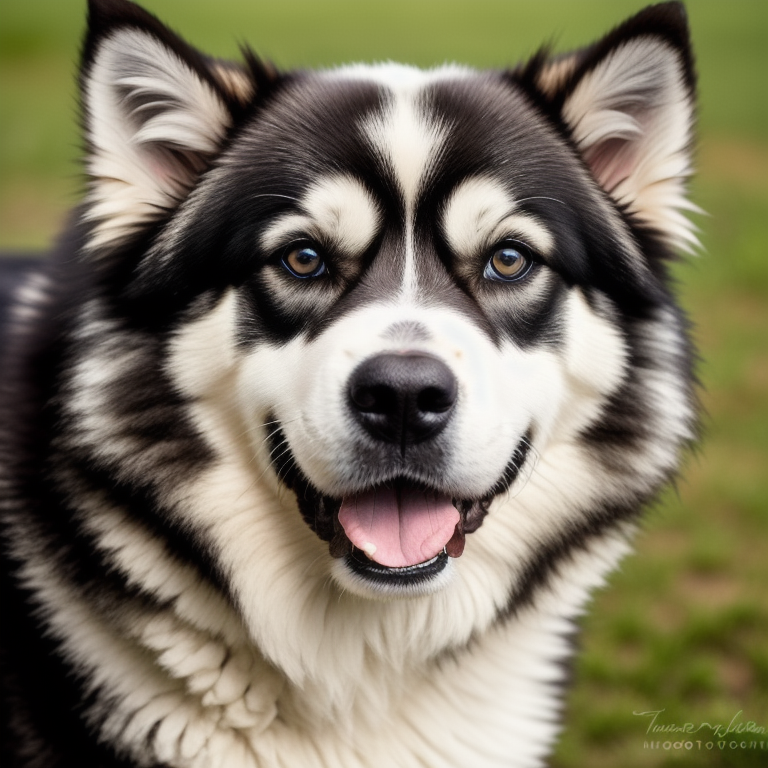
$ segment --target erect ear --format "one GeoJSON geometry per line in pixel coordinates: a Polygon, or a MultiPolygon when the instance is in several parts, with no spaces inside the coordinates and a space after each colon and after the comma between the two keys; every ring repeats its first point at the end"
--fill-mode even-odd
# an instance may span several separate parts
{"type": "Polygon", "coordinates": [[[161,24],[157,19],[128,0],[89,0],[89,26],[85,42],[80,80],[82,108],[87,147],[86,166],[90,188],[86,217],[94,223],[88,248],[97,250],[127,236],[176,207],[186,196],[198,177],[216,156],[238,112],[252,99],[258,87],[255,58],[250,57],[251,70],[206,58],[161,24]]]}
{"type": "Polygon", "coordinates": [[[698,210],[686,197],[686,181],[691,173],[691,155],[695,110],[695,79],[686,15],[682,3],[672,2],[649,7],[627,21],[590,48],[550,61],[540,59],[529,73],[535,84],[551,101],[596,180],[610,196],[639,222],[653,229],[671,245],[688,250],[697,244],[692,225],[682,213],[686,210],[698,210]]]}

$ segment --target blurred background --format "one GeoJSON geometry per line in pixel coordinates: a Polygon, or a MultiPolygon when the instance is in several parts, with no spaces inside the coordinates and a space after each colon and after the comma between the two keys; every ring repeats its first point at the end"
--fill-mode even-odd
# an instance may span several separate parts
{"type": "MultiPolygon", "coordinates": [[[[689,460],[682,479],[648,515],[634,554],[597,597],[583,626],[572,691],[567,696],[566,727],[553,762],[557,768],[640,768],[648,766],[768,766],[768,252],[768,0],[689,0],[688,7],[700,78],[700,145],[692,197],[708,214],[696,217],[704,249],[676,267],[681,299],[693,319],[701,356],[702,401],[706,410],[702,446],[689,460]],[[655,724],[754,724],[763,734],[733,732],[725,737],[725,750],[706,726],[683,745],[680,736],[647,733],[651,716],[633,713],[662,711],[655,724]]],[[[646,4],[639,0],[218,0],[145,0],[144,5],[197,46],[220,57],[238,57],[238,43],[248,41],[257,52],[284,68],[326,66],[353,60],[397,60],[427,66],[455,60],[481,67],[504,67],[531,54],[547,40],[560,51],[588,43],[646,4]]],[[[85,0],[0,0],[0,250],[18,252],[45,250],[80,191],[75,72],[85,13],[85,0]]]]}

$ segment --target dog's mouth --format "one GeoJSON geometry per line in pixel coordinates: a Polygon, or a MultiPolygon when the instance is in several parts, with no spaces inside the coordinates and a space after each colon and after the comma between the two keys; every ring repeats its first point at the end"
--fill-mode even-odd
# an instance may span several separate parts
{"type": "Polygon", "coordinates": [[[460,557],[464,552],[466,536],[480,527],[494,498],[508,489],[517,477],[526,460],[531,442],[529,432],[521,439],[498,483],[480,498],[460,498],[443,490],[433,488],[402,476],[338,498],[321,493],[313,486],[297,465],[282,430],[278,428],[271,433],[271,457],[278,476],[295,494],[305,521],[320,538],[328,542],[331,557],[342,558],[352,572],[374,583],[407,585],[426,582],[444,570],[450,559],[460,557]]]}
{"type": "MultiPolygon", "coordinates": [[[[371,582],[404,585],[425,582],[445,569],[450,557],[459,558],[464,550],[468,513],[450,495],[401,479],[342,499],[335,517],[335,532],[330,544],[330,553],[336,557],[343,557],[348,569],[371,582]]],[[[481,512],[475,524],[469,523],[473,530],[478,527],[485,510],[477,509],[481,512]]]]}
{"type": "Polygon", "coordinates": [[[449,495],[420,487],[406,481],[399,481],[344,498],[341,503],[338,515],[340,529],[336,535],[343,533],[352,545],[377,564],[390,568],[408,568],[417,566],[432,560],[444,550],[452,557],[460,557],[464,548],[464,535],[460,513],[449,495]]]}

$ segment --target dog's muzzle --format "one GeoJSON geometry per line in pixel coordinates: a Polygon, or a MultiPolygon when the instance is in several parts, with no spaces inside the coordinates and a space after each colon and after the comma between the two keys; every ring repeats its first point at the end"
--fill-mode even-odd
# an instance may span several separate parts
{"type": "Polygon", "coordinates": [[[278,476],[295,494],[305,522],[323,539],[329,542],[329,552],[334,559],[343,559],[348,570],[371,584],[408,587],[432,581],[445,569],[449,560],[463,555],[466,535],[480,528],[493,497],[509,488],[525,461],[531,437],[529,431],[520,440],[498,482],[479,497],[466,498],[435,481],[446,450],[446,429],[459,411],[459,381],[447,363],[435,356],[421,351],[383,352],[360,362],[349,375],[343,396],[350,419],[358,426],[358,460],[370,483],[330,497],[315,487],[297,463],[279,421],[269,434],[270,454],[278,476]],[[433,470],[433,476],[425,480],[426,466],[433,470]]]}
{"type": "MultiPolygon", "coordinates": [[[[458,393],[458,382],[450,368],[436,357],[420,352],[408,352],[378,354],[362,362],[351,374],[348,387],[348,404],[355,418],[372,439],[399,449],[403,462],[409,447],[435,439],[443,431],[453,415],[458,393]]],[[[376,487],[367,492],[355,494],[343,500],[338,519],[351,543],[378,564],[391,568],[407,568],[431,561],[447,548],[460,521],[460,516],[449,495],[425,490],[412,485],[400,484],[376,487]]]]}

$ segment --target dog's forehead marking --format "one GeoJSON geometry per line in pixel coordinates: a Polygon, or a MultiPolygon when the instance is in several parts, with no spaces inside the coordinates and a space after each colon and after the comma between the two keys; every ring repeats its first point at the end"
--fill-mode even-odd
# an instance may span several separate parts
{"type": "Polygon", "coordinates": [[[341,174],[327,177],[314,184],[298,202],[302,213],[287,213],[271,223],[261,236],[261,246],[266,251],[271,251],[285,244],[289,238],[305,235],[331,244],[345,253],[358,254],[364,251],[374,238],[380,222],[381,215],[377,203],[362,183],[353,177],[341,174]]]}
{"type": "Polygon", "coordinates": [[[363,130],[373,147],[385,159],[391,168],[404,199],[406,209],[413,211],[420,185],[430,164],[445,136],[445,127],[429,116],[423,98],[423,90],[429,79],[414,77],[410,79],[404,78],[398,85],[388,84],[386,88],[386,103],[384,109],[366,119],[363,125],[363,130]]]}
{"type": "Polygon", "coordinates": [[[554,242],[552,235],[539,219],[520,210],[520,203],[504,185],[491,177],[472,177],[461,184],[453,191],[443,210],[441,222],[444,234],[452,250],[459,255],[470,255],[507,237],[519,237],[545,257],[553,250],[554,242]]]}
{"type": "Polygon", "coordinates": [[[365,131],[372,144],[386,159],[392,170],[403,197],[405,210],[405,257],[402,286],[403,293],[409,295],[414,292],[416,284],[413,230],[416,200],[420,185],[434,156],[443,140],[445,131],[441,126],[428,120],[419,99],[419,88],[408,87],[394,91],[385,111],[366,122],[365,131]]]}
{"type": "Polygon", "coordinates": [[[425,71],[403,65],[383,64],[374,66],[355,65],[334,71],[334,76],[344,79],[369,80],[379,85],[384,90],[385,104],[381,111],[365,119],[361,127],[364,134],[376,153],[380,155],[391,169],[403,197],[405,220],[404,266],[401,290],[406,297],[414,295],[416,288],[416,274],[413,235],[416,203],[421,186],[447,135],[448,126],[429,114],[424,93],[427,88],[437,82],[470,76],[473,71],[466,68],[450,66],[425,71]]]}

